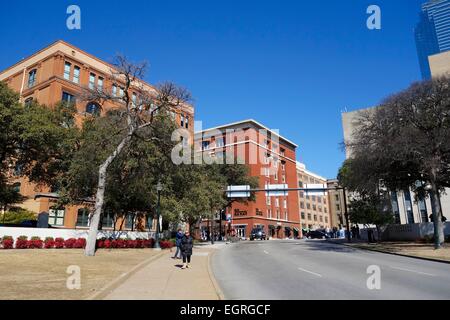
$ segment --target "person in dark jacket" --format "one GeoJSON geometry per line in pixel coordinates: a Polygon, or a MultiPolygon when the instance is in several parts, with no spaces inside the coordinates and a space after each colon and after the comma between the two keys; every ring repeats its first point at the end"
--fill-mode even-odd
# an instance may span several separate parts
{"type": "Polygon", "coordinates": [[[186,231],[181,241],[181,250],[183,258],[183,264],[182,269],[184,269],[189,268],[189,264],[190,264],[193,246],[193,239],[189,231],[186,231]]]}
{"type": "Polygon", "coordinates": [[[177,232],[176,237],[176,247],[177,247],[175,255],[171,258],[176,259],[181,259],[181,254],[182,256],[181,249],[181,242],[183,237],[184,237],[183,233],[181,229],[180,228],[177,232]]]}

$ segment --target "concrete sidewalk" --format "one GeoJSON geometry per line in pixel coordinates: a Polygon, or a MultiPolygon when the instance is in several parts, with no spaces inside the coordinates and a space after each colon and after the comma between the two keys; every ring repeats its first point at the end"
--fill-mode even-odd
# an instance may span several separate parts
{"type": "Polygon", "coordinates": [[[221,297],[221,292],[214,278],[210,269],[209,262],[210,256],[218,249],[209,247],[195,247],[193,253],[190,269],[181,269],[182,259],[172,259],[173,252],[165,251],[161,257],[153,261],[140,269],[121,284],[109,290],[104,296],[103,300],[219,300],[221,297]]]}

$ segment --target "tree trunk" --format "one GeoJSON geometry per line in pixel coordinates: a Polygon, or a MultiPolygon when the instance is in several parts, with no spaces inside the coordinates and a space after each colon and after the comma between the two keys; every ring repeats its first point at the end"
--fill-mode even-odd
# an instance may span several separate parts
{"type": "Polygon", "coordinates": [[[130,142],[134,130],[132,130],[121,142],[114,151],[99,168],[99,173],[97,193],[96,196],[95,209],[94,213],[90,216],[90,224],[88,237],[85,250],[85,256],[94,256],[95,254],[97,236],[98,232],[98,228],[103,207],[104,201],[105,188],[106,186],[107,170],[109,166],[113,161],[121,152],[126,145],[130,142]]]}
{"type": "Polygon", "coordinates": [[[439,198],[438,200],[439,195],[439,191],[435,183],[431,183],[432,188],[430,196],[433,209],[433,213],[432,215],[433,219],[434,233],[435,245],[435,249],[441,249],[441,244],[445,242],[442,220],[442,213],[439,198]]]}

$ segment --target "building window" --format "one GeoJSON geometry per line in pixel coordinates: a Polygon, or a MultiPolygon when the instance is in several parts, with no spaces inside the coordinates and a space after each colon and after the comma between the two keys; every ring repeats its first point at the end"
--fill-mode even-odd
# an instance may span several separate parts
{"type": "Polygon", "coordinates": [[[103,87],[104,79],[101,77],[99,77],[97,83],[98,89],[99,91],[103,91],[103,87]]]}
{"type": "Polygon", "coordinates": [[[105,212],[103,217],[102,218],[102,227],[109,228],[114,228],[114,214],[110,211],[109,210],[105,212]]]}
{"type": "Polygon", "coordinates": [[[407,214],[407,222],[408,224],[412,224],[416,221],[414,221],[414,216],[413,212],[412,203],[411,194],[409,190],[404,190],[404,203],[407,214]]]}
{"type": "Polygon", "coordinates": [[[317,209],[316,205],[314,204],[313,203],[312,207],[315,212],[317,209]]]}
{"type": "Polygon", "coordinates": [[[66,92],[63,92],[62,95],[62,101],[70,103],[76,103],[76,99],[75,96],[66,92]]]}
{"type": "Polygon", "coordinates": [[[124,97],[124,88],[122,87],[120,87],[119,94],[120,97],[124,97]]]}
{"type": "Polygon", "coordinates": [[[340,211],[340,205],[338,204],[336,204],[336,210],[339,211],[340,211]]]}
{"type": "Polygon", "coordinates": [[[97,103],[93,102],[91,102],[87,104],[86,109],[86,113],[91,114],[96,116],[100,115],[100,107],[97,103]]]}
{"type": "Polygon", "coordinates": [[[314,215],[313,218],[314,221],[317,221],[317,215],[314,215]]]}
{"type": "Polygon", "coordinates": [[[27,107],[31,106],[31,105],[33,101],[33,97],[30,97],[26,99],[24,103],[25,106],[27,107]]]}
{"type": "Polygon", "coordinates": [[[272,216],[272,210],[270,209],[268,209],[268,216],[271,220],[272,216]]]}
{"type": "Polygon", "coordinates": [[[340,199],[339,200],[339,195],[337,194],[335,195],[335,199],[338,203],[340,199]]]}
{"type": "Polygon", "coordinates": [[[78,210],[76,226],[83,227],[87,227],[89,224],[89,210],[86,208],[82,208],[78,210]]]}
{"type": "Polygon", "coordinates": [[[180,117],[180,126],[183,127],[184,127],[184,114],[181,114],[180,117]]]}
{"type": "Polygon", "coordinates": [[[286,179],[285,175],[282,175],[282,183],[286,183],[286,179]]]}
{"type": "Polygon", "coordinates": [[[13,186],[13,191],[17,193],[19,193],[21,188],[21,183],[17,182],[18,183],[14,183],[13,186]]]}
{"type": "Polygon", "coordinates": [[[67,62],[65,62],[64,71],[64,79],[69,80],[70,80],[71,67],[71,63],[67,62]]]}
{"type": "Polygon", "coordinates": [[[328,217],[326,215],[325,217],[324,220],[325,218],[325,223],[328,223],[328,217]]]}
{"type": "Polygon", "coordinates": [[[323,222],[323,218],[324,217],[320,216],[319,217],[320,222],[323,222]]]}
{"type": "Polygon", "coordinates": [[[304,198],[304,193],[305,192],[301,191],[299,193],[300,198],[304,198]]]}
{"type": "Polygon", "coordinates": [[[311,209],[311,207],[310,203],[307,203],[307,209],[311,209]]]}
{"type": "Polygon", "coordinates": [[[280,220],[280,212],[277,208],[277,219],[280,220]]]}
{"type": "Polygon", "coordinates": [[[96,75],[94,73],[90,73],[89,80],[89,89],[94,90],[95,85],[95,81],[96,75]]]}
{"type": "Polygon", "coordinates": [[[282,171],[285,171],[285,164],[283,161],[281,164],[282,171]]]}
{"type": "Polygon", "coordinates": [[[202,144],[202,150],[209,150],[210,148],[210,141],[203,141],[202,144]]]}
{"type": "Polygon", "coordinates": [[[324,210],[324,213],[327,213],[327,208],[325,206],[323,210],[324,210]]]}
{"type": "Polygon", "coordinates": [[[134,229],[135,215],[136,214],[128,214],[126,217],[125,224],[125,228],[128,229],[134,229]]]}
{"type": "Polygon", "coordinates": [[[311,220],[311,214],[309,213],[307,214],[308,220],[311,220]]]}
{"type": "Polygon", "coordinates": [[[216,147],[223,147],[224,145],[224,138],[220,137],[222,138],[217,138],[216,141],[216,147]]]}
{"type": "Polygon", "coordinates": [[[36,82],[36,77],[37,71],[38,70],[34,69],[33,70],[29,72],[28,83],[28,88],[30,88],[34,86],[36,82]]]}
{"type": "Polygon", "coordinates": [[[284,212],[285,216],[285,220],[288,221],[288,212],[286,211],[284,212]]]}
{"type": "Polygon", "coordinates": [[[65,209],[50,209],[49,212],[49,219],[48,221],[50,225],[57,226],[63,226],[64,224],[65,209]]]}
{"type": "Polygon", "coordinates": [[[76,66],[74,66],[73,82],[78,84],[80,80],[79,81],[80,75],[80,67],[76,66]]]}
{"type": "Polygon", "coordinates": [[[391,194],[391,199],[392,207],[395,219],[395,223],[398,224],[402,223],[401,222],[400,218],[400,214],[398,200],[397,192],[393,191],[391,194]]]}
{"type": "Polygon", "coordinates": [[[279,207],[279,198],[275,198],[275,203],[276,207],[279,207]]]}
{"type": "Polygon", "coordinates": [[[285,198],[283,201],[283,208],[287,208],[287,201],[285,198]]]}
{"type": "Polygon", "coordinates": [[[185,128],[188,129],[189,127],[189,118],[187,115],[185,118],[185,128]]]}
{"type": "Polygon", "coordinates": [[[137,104],[137,97],[136,93],[132,93],[132,107],[135,108],[136,108],[137,104]]]}
{"type": "Polygon", "coordinates": [[[112,94],[115,98],[117,95],[117,87],[114,83],[112,86],[112,94]]]}
{"type": "Polygon", "coordinates": [[[304,209],[305,207],[304,202],[300,202],[300,208],[304,209]]]}
{"type": "Polygon", "coordinates": [[[303,219],[304,221],[305,217],[305,213],[303,212],[301,212],[301,219],[303,219]]]}

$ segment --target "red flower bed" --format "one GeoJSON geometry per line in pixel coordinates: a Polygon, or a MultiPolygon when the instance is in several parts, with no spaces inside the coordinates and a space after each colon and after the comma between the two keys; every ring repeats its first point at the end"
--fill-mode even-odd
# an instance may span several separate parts
{"type": "Polygon", "coordinates": [[[5,249],[13,249],[14,245],[14,241],[12,237],[10,236],[4,236],[1,242],[2,248],[5,249]]]}
{"type": "Polygon", "coordinates": [[[44,241],[44,248],[47,249],[51,249],[55,247],[55,240],[51,237],[47,237],[44,241]]]}
{"type": "Polygon", "coordinates": [[[64,246],[65,242],[63,238],[56,238],[55,241],[54,246],[56,249],[60,249],[64,248],[64,246]]]}
{"type": "Polygon", "coordinates": [[[28,247],[28,237],[24,236],[20,236],[20,237],[16,239],[15,248],[18,249],[27,249],[28,247]]]}
{"type": "Polygon", "coordinates": [[[153,248],[154,246],[154,239],[144,239],[143,242],[144,247],[147,248],[153,248]]]}
{"type": "Polygon", "coordinates": [[[103,248],[107,249],[116,248],[152,248],[154,245],[154,240],[152,239],[134,239],[136,240],[128,239],[122,239],[118,238],[120,239],[98,239],[96,245],[97,248],[99,249],[103,248]]]}
{"type": "Polygon", "coordinates": [[[171,241],[169,241],[163,240],[159,242],[161,249],[169,249],[173,247],[174,247],[174,243],[171,241]]]}
{"type": "Polygon", "coordinates": [[[65,240],[64,243],[64,247],[69,249],[71,248],[75,248],[75,244],[77,240],[78,239],[72,238],[65,240]]]}
{"type": "Polygon", "coordinates": [[[73,246],[73,248],[85,248],[86,244],[86,239],[84,238],[80,238],[76,240],[73,246]]]}
{"type": "MultiPolygon", "coordinates": [[[[50,249],[54,248],[58,249],[65,248],[69,249],[74,248],[86,248],[86,238],[77,238],[79,239],[72,238],[65,240],[62,238],[47,237],[44,241],[37,237],[32,237],[30,241],[26,236],[20,236],[15,243],[15,248],[20,249],[42,249],[40,248],[50,249]]],[[[154,248],[154,239],[98,239],[96,244],[97,248],[103,248],[107,249],[116,248],[154,248]]],[[[14,240],[11,236],[6,236],[1,239],[0,244],[3,249],[14,249],[14,240]]],[[[161,248],[166,249],[172,248],[174,245],[172,241],[163,241],[160,241],[161,248]]]]}
{"type": "Polygon", "coordinates": [[[43,244],[44,242],[38,237],[32,237],[32,239],[27,242],[27,245],[29,249],[41,249],[43,248],[43,244]]]}

